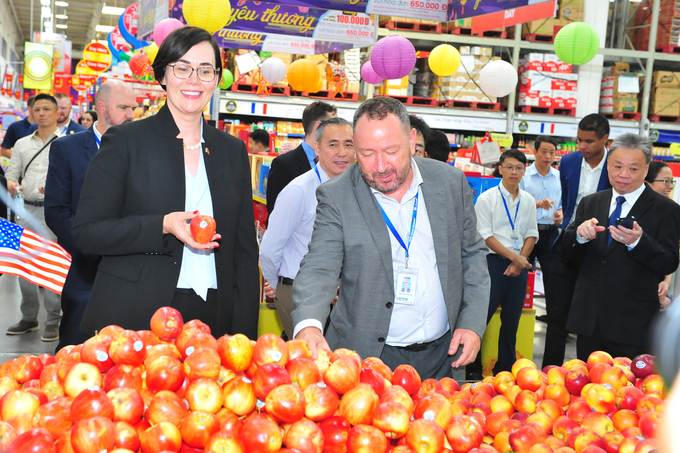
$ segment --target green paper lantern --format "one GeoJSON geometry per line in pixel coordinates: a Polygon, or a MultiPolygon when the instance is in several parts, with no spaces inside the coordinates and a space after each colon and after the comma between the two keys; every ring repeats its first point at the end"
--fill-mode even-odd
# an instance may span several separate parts
{"type": "Polygon", "coordinates": [[[573,22],[560,30],[556,36],[554,44],[554,48],[556,53],[561,60],[566,63],[576,65],[582,65],[591,61],[597,53],[600,45],[600,39],[598,34],[592,26],[583,22],[573,22]]]}
{"type": "Polygon", "coordinates": [[[232,72],[228,69],[224,69],[223,71],[222,82],[217,87],[223,90],[226,90],[230,88],[234,81],[234,77],[232,72]]]}

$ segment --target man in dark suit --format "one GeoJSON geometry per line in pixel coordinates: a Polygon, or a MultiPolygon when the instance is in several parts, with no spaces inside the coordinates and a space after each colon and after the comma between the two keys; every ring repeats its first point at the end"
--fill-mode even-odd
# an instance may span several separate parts
{"type": "Polygon", "coordinates": [[[51,145],[45,195],[45,219],[47,224],[57,236],[58,242],[72,255],[72,264],[62,292],[62,318],[59,330],[59,342],[57,351],[65,346],[78,344],[84,341],[79,327],[92,290],[99,260],[98,256],[86,255],[79,251],[71,231],[89,162],[97,152],[103,135],[108,128],[133,121],[136,104],[134,92],[129,85],[117,80],[112,80],[103,83],[99,88],[96,99],[96,108],[99,120],[89,129],[83,132],[63,137],[51,145]]]}
{"type": "Polygon", "coordinates": [[[308,105],[305,109],[302,116],[302,122],[306,138],[298,147],[291,151],[276,157],[272,162],[268,178],[266,198],[268,216],[273,211],[278,194],[294,179],[312,169],[315,165],[316,154],[314,149],[315,141],[315,131],[318,125],[326,119],[337,116],[337,107],[322,101],[317,101],[308,105]]]}
{"type": "Polygon", "coordinates": [[[609,179],[613,189],[602,191],[584,198],[577,208],[575,219],[564,234],[563,252],[579,269],[578,278],[567,326],[569,330],[578,334],[577,357],[585,362],[592,351],[603,350],[613,355],[633,358],[640,354],[649,352],[648,341],[652,320],[659,311],[658,284],[665,275],[673,273],[678,268],[680,231],[680,206],[672,200],[657,193],[645,184],[644,180],[652,157],[652,144],[648,138],[628,133],[614,139],[608,154],[609,179]]]}
{"type": "Polygon", "coordinates": [[[28,113],[27,117],[22,120],[11,123],[7,129],[1,145],[0,146],[0,155],[9,158],[11,157],[12,149],[16,141],[24,137],[30,133],[29,131],[31,127],[35,122],[32,109],[35,98],[35,96],[30,96],[27,101],[27,109],[28,113]]]}
{"type": "MultiPolygon", "coordinates": [[[[57,133],[62,136],[74,134],[79,132],[83,132],[87,129],[70,119],[70,116],[72,109],[71,101],[69,96],[63,93],[58,92],[53,96],[57,101],[58,106],[57,129],[57,133]]],[[[34,132],[39,126],[35,123],[29,127],[29,133],[34,132]]]]}
{"type": "MultiPolygon", "coordinates": [[[[578,125],[577,140],[579,151],[566,155],[561,159],[560,174],[563,213],[562,232],[566,230],[567,226],[572,223],[575,210],[582,198],[598,191],[610,188],[606,162],[606,146],[609,136],[609,123],[603,115],[591,114],[583,118],[578,125]]],[[[565,346],[568,335],[566,324],[579,270],[566,261],[560,252],[563,236],[561,232],[555,244],[549,286],[546,290],[551,302],[547,307],[547,325],[545,346],[542,366],[553,365],[561,366],[564,361],[565,346]]]]}

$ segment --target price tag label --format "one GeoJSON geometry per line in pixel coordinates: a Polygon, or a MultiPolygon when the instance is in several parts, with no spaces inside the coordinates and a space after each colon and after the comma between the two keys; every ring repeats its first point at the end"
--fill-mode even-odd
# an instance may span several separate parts
{"type": "Polygon", "coordinates": [[[429,0],[425,1],[413,0],[369,0],[366,11],[367,13],[387,15],[408,18],[412,18],[439,21],[447,21],[448,10],[449,6],[449,0],[429,0]]]}
{"type": "Polygon", "coordinates": [[[377,39],[376,27],[376,23],[373,15],[363,14],[347,14],[340,11],[328,11],[320,20],[314,32],[314,38],[318,40],[326,41],[350,43],[354,44],[358,47],[366,47],[374,45],[377,39]]]}
{"type": "Polygon", "coordinates": [[[315,55],[315,40],[312,38],[297,37],[282,35],[267,35],[264,41],[262,48],[263,51],[287,53],[303,55],[315,55]]]}

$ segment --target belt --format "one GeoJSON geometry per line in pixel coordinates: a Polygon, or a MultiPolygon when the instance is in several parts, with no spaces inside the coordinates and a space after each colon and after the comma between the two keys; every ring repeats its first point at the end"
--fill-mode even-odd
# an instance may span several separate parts
{"type": "Polygon", "coordinates": [[[406,346],[393,346],[400,349],[417,352],[422,351],[427,349],[433,344],[441,339],[445,334],[443,336],[429,342],[421,343],[417,343],[406,346]]]}
{"type": "Polygon", "coordinates": [[[44,201],[34,201],[24,200],[24,204],[36,207],[42,207],[45,205],[44,201]]]}
{"type": "Polygon", "coordinates": [[[279,283],[282,284],[286,285],[290,285],[292,286],[294,282],[294,279],[292,279],[285,277],[280,276],[278,280],[279,283]]]}
{"type": "Polygon", "coordinates": [[[554,229],[556,228],[556,225],[552,224],[538,224],[537,226],[539,231],[544,231],[554,229]]]}

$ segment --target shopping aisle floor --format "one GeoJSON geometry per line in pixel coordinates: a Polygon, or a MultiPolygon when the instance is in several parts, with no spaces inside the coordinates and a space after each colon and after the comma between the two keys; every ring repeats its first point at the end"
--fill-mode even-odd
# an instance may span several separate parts
{"type": "MultiPolygon", "coordinates": [[[[42,305],[38,317],[41,330],[21,335],[6,335],[7,328],[20,320],[21,316],[19,306],[21,298],[18,282],[18,277],[3,274],[0,278],[0,363],[23,354],[30,354],[39,355],[45,353],[53,354],[58,342],[44,342],[40,339],[42,334],[46,313],[42,305]]],[[[541,365],[544,346],[546,324],[536,321],[534,343],[534,360],[537,365],[541,365]]],[[[575,341],[572,336],[567,345],[565,361],[576,357],[575,341]]],[[[541,298],[536,300],[537,315],[545,314],[541,298]]]]}

